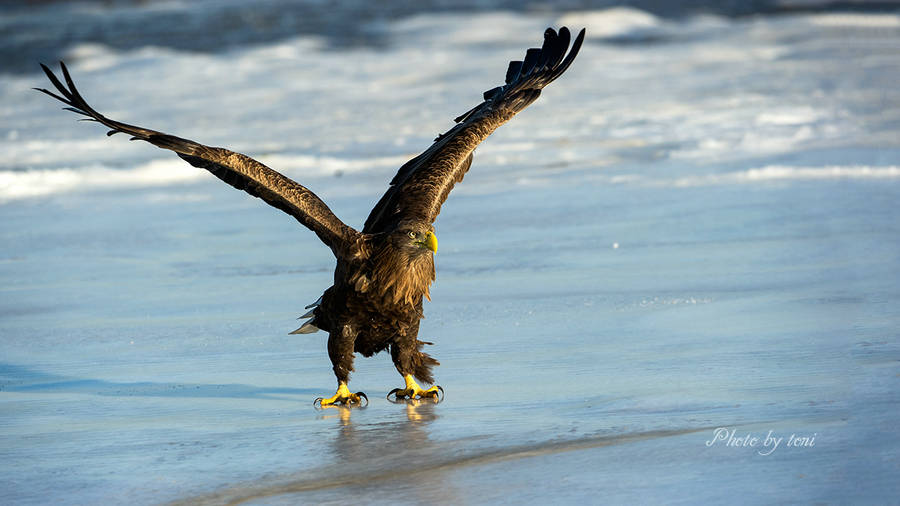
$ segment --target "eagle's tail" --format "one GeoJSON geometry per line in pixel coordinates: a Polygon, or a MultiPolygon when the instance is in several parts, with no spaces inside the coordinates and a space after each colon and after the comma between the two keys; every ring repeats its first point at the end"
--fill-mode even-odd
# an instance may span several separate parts
{"type": "Polygon", "coordinates": [[[315,311],[322,302],[323,296],[320,296],[317,301],[305,307],[305,309],[309,309],[308,312],[297,318],[300,319],[312,317],[311,319],[306,322],[299,328],[289,333],[290,335],[301,334],[307,334],[316,332],[320,330],[316,325],[315,311]]]}

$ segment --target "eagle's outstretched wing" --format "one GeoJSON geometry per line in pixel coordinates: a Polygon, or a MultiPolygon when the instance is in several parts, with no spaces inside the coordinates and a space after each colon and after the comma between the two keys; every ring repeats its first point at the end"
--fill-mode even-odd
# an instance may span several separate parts
{"type": "Polygon", "coordinates": [[[246,192],[289,214],[310,229],[338,255],[349,245],[358,232],[338,219],[322,200],[305,187],[247,156],[221,148],[206,146],[193,141],[108,119],[89,106],[76,88],[64,63],[60,62],[63,77],[68,86],[64,86],[48,67],[40,64],[44,71],[61,96],[44,89],[34,88],[69,105],[65,109],[88,117],[90,121],[96,121],[111,129],[106,135],[122,132],[130,135],[132,140],[143,140],[161,148],[173,151],[192,165],[209,170],[213,174],[233,187],[246,192]]]}
{"type": "Polygon", "coordinates": [[[439,213],[442,204],[455,184],[461,181],[471,165],[473,150],[491,133],[537,99],[542,89],[562,74],[571,64],[581,47],[585,32],[583,28],[575,39],[569,52],[570,32],[563,26],[558,33],[551,28],[546,29],[542,48],[529,48],[523,61],[510,61],[505,80],[506,84],[485,92],[483,102],[454,120],[458,123],[447,132],[439,136],[430,148],[402,166],[391,182],[388,190],[372,210],[365,223],[363,233],[377,233],[389,230],[401,220],[416,219],[432,223],[439,213]]]}

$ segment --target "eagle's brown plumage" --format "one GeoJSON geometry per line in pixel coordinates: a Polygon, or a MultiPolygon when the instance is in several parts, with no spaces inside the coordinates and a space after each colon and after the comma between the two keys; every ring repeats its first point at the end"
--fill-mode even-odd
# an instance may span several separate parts
{"type": "MultiPolygon", "coordinates": [[[[329,332],[328,351],[340,388],[335,396],[324,403],[360,401],[346,390],[355,352],[367,356],[389,349],[397,370],[411,382],[411,376],[432,384],[431,368],[439,363],[420,349],[426,343],[417,340],[423,297],[429,298],[429,287],[435,276],[433,253],[436,248],[432,225],[453,186],[462,180],[471,165],[474,148],[497,128],[537,99],[541,89],[561,75],[571,64],[583,43],[584,29],[577,35],[569,51],[570,33],[564,26],[558,33],[548,27],[542,48],[529,49],[523,61],[510,62],[504,85],[485,92],[484,101],[457,118],[455,126],[437,138],[431,147],[402,166],[391,182],[388,190],[374,207],[360,232],[345,224],[312,191],[245,155],[106,118],[91,107],[78,92],[64,63],[60,63],[65,85],[45,65],[41,66],[60,95],[44,89],[39,90],[69,105],[65,108],[109,127],[108,135],[122,133],[172,151],[192,165],[206,169],[230,185],[259,198],[296,218],[330,247],[337,260],[333,284],[307,314],[313,318],[294,333],[304,333],[321,329],[329,332]]],[[[409,397],[421,393],[416,385],[409,397]]]]}

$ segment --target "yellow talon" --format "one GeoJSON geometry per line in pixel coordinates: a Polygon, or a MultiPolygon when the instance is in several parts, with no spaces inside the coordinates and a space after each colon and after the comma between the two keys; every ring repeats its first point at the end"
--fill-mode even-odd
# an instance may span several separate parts
{"type": "Polygon", "coordinates": [[[443,389],[439,386],[435,385],[425,391],[416,383],[412,375],[407,374],[403,376],[407,385],[405,389],[396,388],[389,392],[387,397],[394,395],[397,400],[403,399],[432,398],[437,402],[441,402],[443,395],[443,389]]]}
{"type": "Polygon", "coordinates": [[[347,405],[360,405],[362,398],[366,399],[366,404],[368,404],[368,398],[363,392],[351,393],[348,388],[346,382],[341,382],[334,396],[327,398],[317,398],[312,405],[322,408],[336,404],[347,405]]]}

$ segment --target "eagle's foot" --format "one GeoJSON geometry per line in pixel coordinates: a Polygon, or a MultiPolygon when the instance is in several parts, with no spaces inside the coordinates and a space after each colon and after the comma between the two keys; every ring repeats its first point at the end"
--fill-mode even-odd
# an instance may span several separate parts
{"type": "Polygon", "coordinates": [[[362,406],[362,399],[365,399],[367,405],[369,400],[364,392],[351,393],[349,390],[346,383],[341,382],[334,396],[327,398],[318,397],[313,403],[314,407],[323,408],[334,405],[357,406],[362,406]]]}
{"type": "Polygon", "coordinates": [[[390,391],[387,396],[388,400],[392,400],[391,398],[392,394],[394,397],[393,401],[421,399],[427,398],[432,399],[436,402],[442,401],[444,394],[442,387],[436,385],[424,391],[415,381],[411,375],[405,375],[404,378],[406,382],[406,388],[396,388],[390,391]]]}

